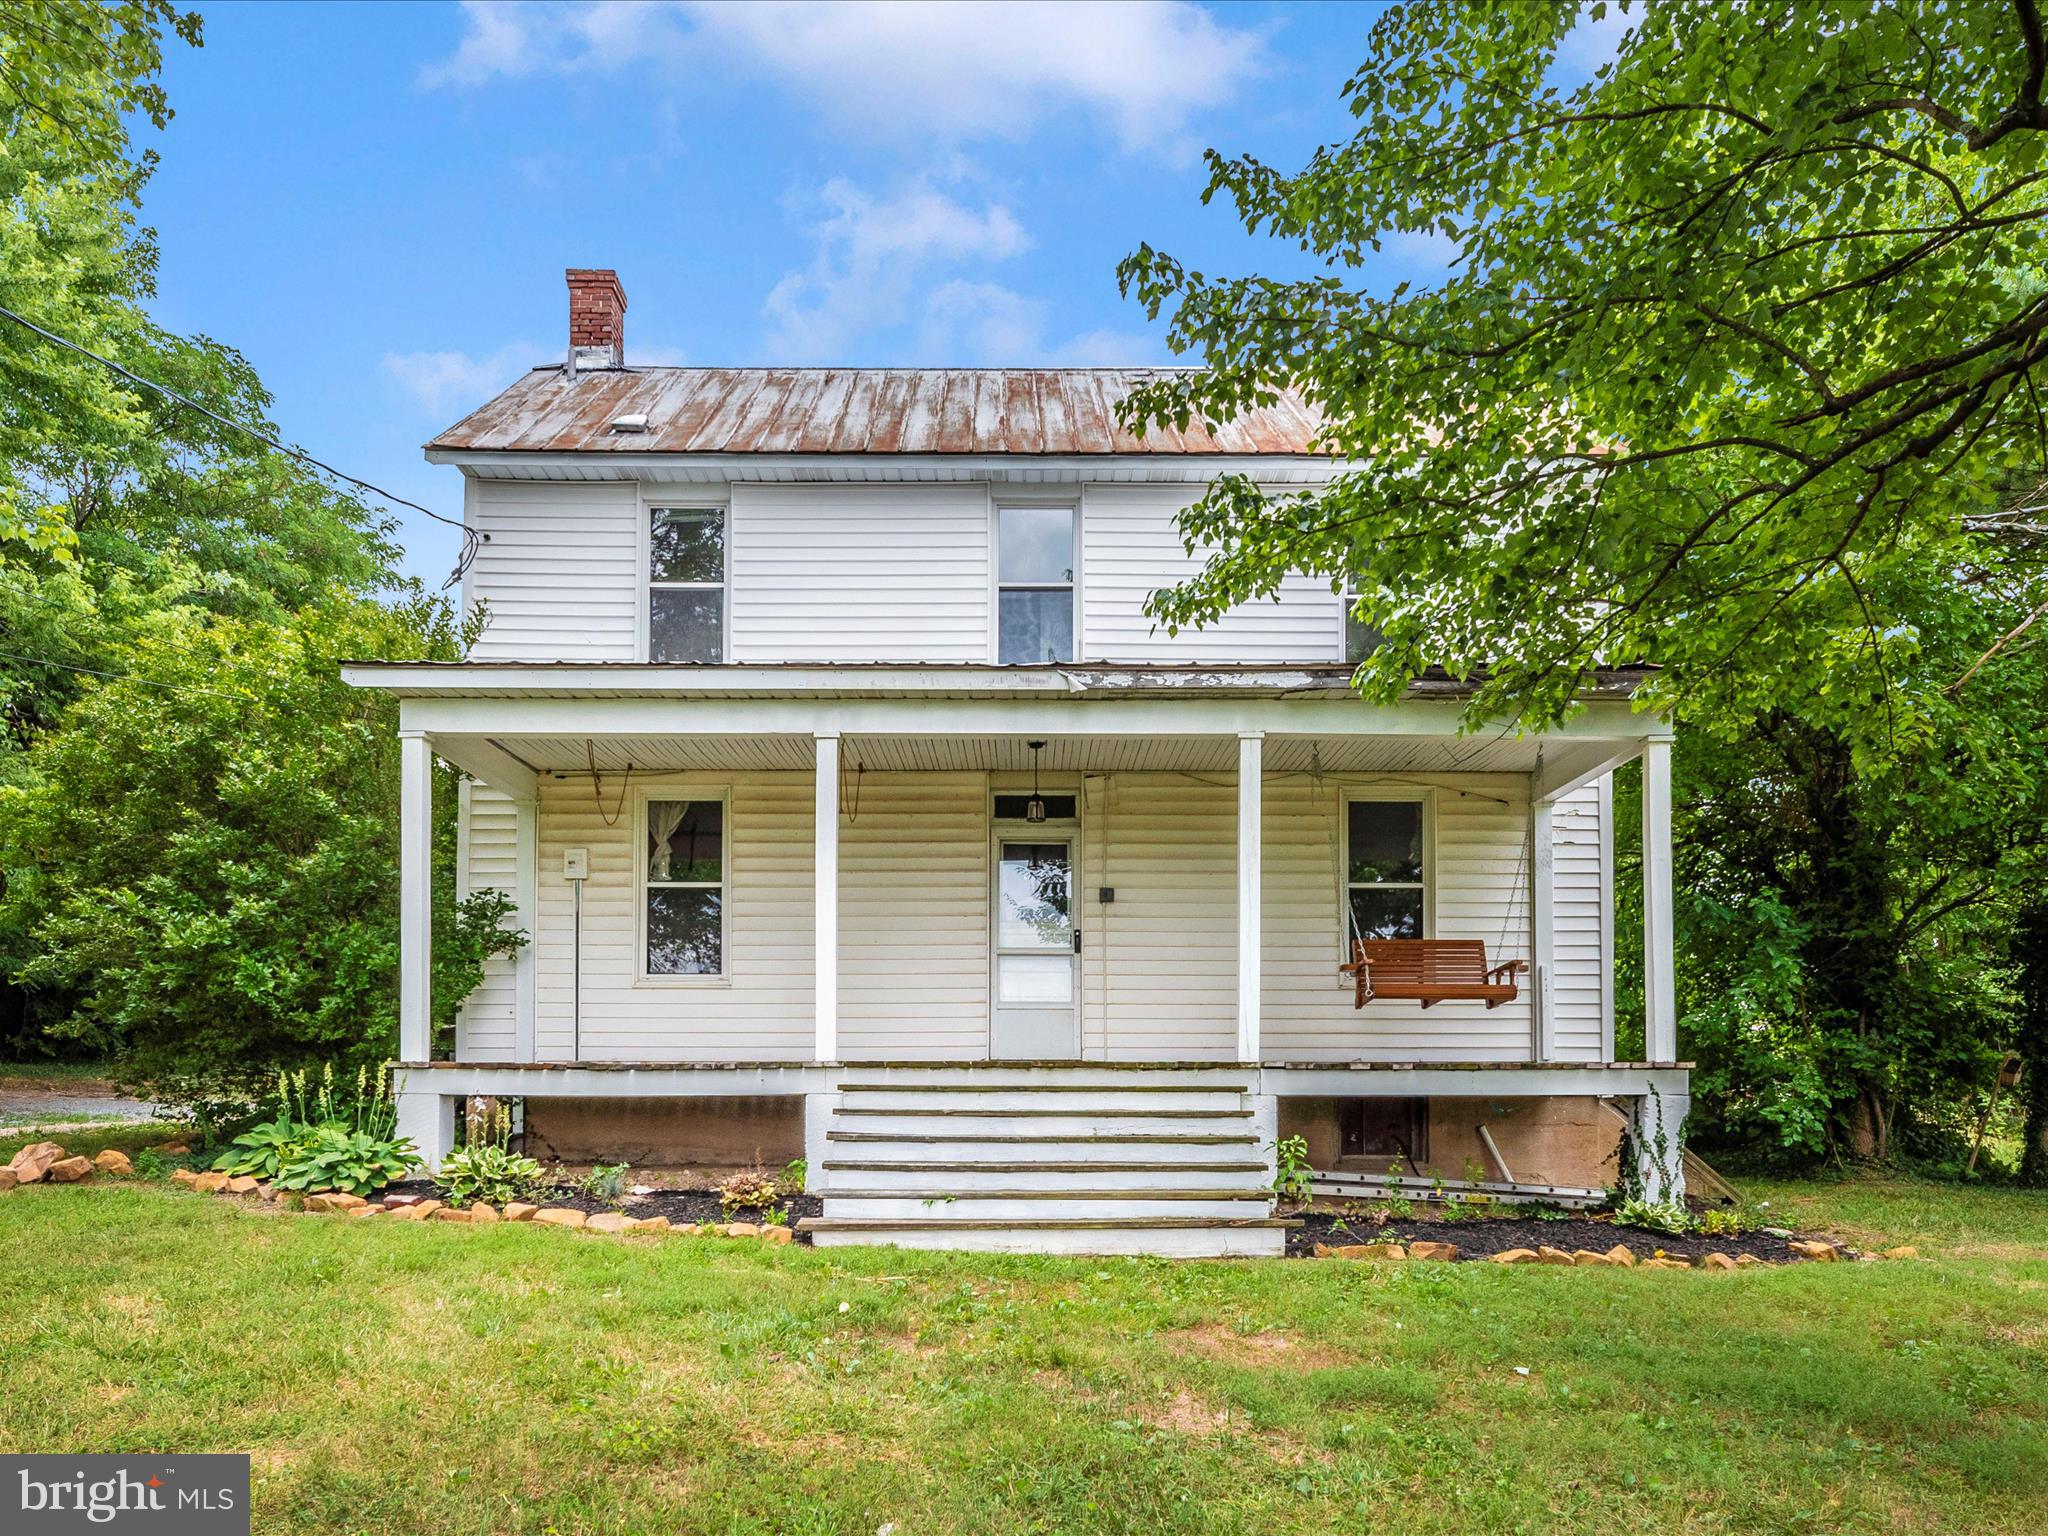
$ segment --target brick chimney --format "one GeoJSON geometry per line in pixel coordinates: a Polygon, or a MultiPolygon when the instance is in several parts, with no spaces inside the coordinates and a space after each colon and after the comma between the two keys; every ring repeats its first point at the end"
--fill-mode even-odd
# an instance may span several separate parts
{"type": "Polygon", "coordinates": [[[567,269],[565,275],[569,292],[569,330],[568,371],[571,375],[583,369],[618,369],[624,367],[623,340],[627,299],[615,271],[608,269],[567,269]]]}

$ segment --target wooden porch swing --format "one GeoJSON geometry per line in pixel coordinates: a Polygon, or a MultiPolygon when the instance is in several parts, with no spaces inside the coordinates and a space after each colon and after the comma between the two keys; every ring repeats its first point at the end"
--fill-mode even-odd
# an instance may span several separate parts
{"type": "MultiPolygon", "coordinates": [[[[1355,990],[1354,1009],[1362,1009],[1370,1000],[1416,1001],[1425,1009],[1439,1002],[1483,1002],[1489,1010],[1519,997],[1518,975],[1531,969],[1529,960],[1517,958],[1489,966],[1483,939],[1368,939],[1360,933],[1347,893],[1345,901],[1353,959],[1338,969],[1352,978],[1355,990]]],[[[1513,890],[1526,899],[1530,850],[1525,840],[1513,890]]],[[[1512,916],[1505,920],[1500,942],[1504,948],[1512,916]]],[[[1516,904],[1511,900],[1507,909],[1511,915],[1516,904]]]]}

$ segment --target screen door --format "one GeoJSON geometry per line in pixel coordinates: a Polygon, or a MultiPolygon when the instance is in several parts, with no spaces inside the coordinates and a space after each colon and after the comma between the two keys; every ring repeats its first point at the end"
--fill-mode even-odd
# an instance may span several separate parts
{"type": "Polygon", "coordinates": [[[1077,941],[1073,918],[1073,844],[1070,838],[1035,837],[1028,840],[1004,837],[998,840],[994,899],[993,1054],[998,1059],[1071,1059],[1079,1057],[1077,994],[1077,941]]]}

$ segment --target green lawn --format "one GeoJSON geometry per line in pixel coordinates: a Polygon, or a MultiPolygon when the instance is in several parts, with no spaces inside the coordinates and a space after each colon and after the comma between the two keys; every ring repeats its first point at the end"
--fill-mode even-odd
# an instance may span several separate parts
{"type": "MultiPolygon", "coordinates": [[[[1269,1531],[2042,1531],[2048,1516],[2048,1198],[1894,1184],[1782,1185],[1759,1191],[1798,1222],[1921,1246],[1927,1261],[1707,1273],[1284,1262],[1056,1261],[785,1248],[703,1239],[612,1239],[520,1226],[387,1225],[272,1213],[151,1184],[25,1189],[0,1198],[0,1376],[9,1386],[0,1450],[246,1450],[254,1453],[256,1529],[269,1532],[871,1532],[1269,1531]]],[[[76,1137],[78,1148],[151,1137],[76,1137]]]]}

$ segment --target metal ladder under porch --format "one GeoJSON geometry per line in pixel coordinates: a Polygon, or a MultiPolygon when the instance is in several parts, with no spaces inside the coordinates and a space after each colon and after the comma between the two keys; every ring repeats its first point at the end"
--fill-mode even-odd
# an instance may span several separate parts
{"type": "Polygon", "coordinates": [[[1293,1223],[1273,1216],[1271,1128],[1261,1128],[1245,1070],[1228,1066],[991,1063],[848,1066],[824,1106],[822,1146],[813,1146],[811,1188],[823,1197],[823,1215],[799,1223],[818,1247],[863,1244],[976,1251],[1181,1256],[1278,1256],[1293,1223]]]}

